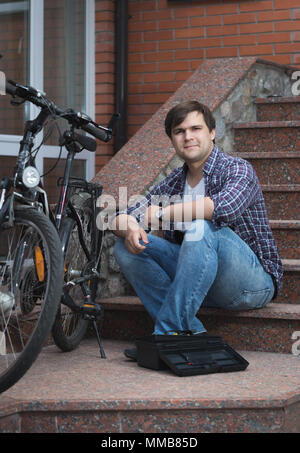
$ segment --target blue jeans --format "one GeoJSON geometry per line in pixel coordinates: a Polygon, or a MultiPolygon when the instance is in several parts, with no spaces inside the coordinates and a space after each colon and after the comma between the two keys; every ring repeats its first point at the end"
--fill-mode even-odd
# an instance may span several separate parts
{"type": "Polygon", "coordinates": [[[172,243],[154,235],[149,235],[150,242],[144,251],[136,255],[132,254],[125,248],[124,239],[120,239],[116,242],[114,251],[116,259],[124,275],[135,290],[154,322],[154,334],[159,335],[170,331],[187,330],[200,333],[206,330],[202,323],[196,316],[200,306],[220,308],[234,310],[246,310],[264,307],[272,299],[274,292],[274,284],[271,276],[265,271],[254,253],[246,243],[228,227],[217,229],[210,221],[202,220],[195,220],[185,234],[184,239],[181,245],[172,243]]]}

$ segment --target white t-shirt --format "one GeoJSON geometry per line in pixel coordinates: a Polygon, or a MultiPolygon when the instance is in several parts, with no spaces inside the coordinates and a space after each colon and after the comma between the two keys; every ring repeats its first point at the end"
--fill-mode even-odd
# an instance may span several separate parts
{"type": "MultiPolygon", "coordinates": [[[[188,184],[187,177],[186,179],[184,191],[182,203],[194,201],[205,196],[205,185],[204,178],[202,178],[198,184],[194,187],[193,188],[188,184]]],[[[190,226],[192,222],[177,222],[176,225],[176,229],[181,231],[183,232],[187,230],[190,226]]]]}

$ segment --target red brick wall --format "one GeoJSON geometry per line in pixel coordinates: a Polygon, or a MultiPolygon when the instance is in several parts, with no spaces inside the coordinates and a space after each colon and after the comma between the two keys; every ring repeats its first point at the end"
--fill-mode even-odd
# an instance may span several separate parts
{"type": "MultiPolygon", "coordinates": [[[[111,0],[96,0],[95,3],[95,59],[95,81],[96,85],[95,90],[95,121],[106,126],[115,108],[115,100],[114,96],[115,86],[114,74],[115,68],[115,44],[114,40],[115,22],[115,2],[111,0]]],[[[113,141],[107,144],[100,143],[97,150],[95,162],[95,174],[106,164],[113,154],[113,141]]]]}
{"type": "MultiPolygon", "coordinates": [[[[4,14],[0,16],[0,48],[4,58],[0,60],[0,70],[5,73],[7,79],[12,79],[16,81],[25,83],[28,82],[24,73],[24,64],[27,60],[28,53],[26,28],[24,26],[24,14],[16,12],[13,16],[4,14]]],[[[8,96],[0,96],[0,134],[22,134],[24,125],[24,108],[20,107],[12,107],[10,103],[11,98],[8,96]]]]}
{"type": "MultiPolygon", "coordinates": [[[[128,93],[129,108],[128,128],[129,136],[133,135],[145,122],[192,73],[205,59],[222,57],[259,56],[276,62],[300,66],[300,0],[214,0],[198,2],[173,2],[166,0],[129,0],[129,70],[128,93]]],[[[114,47],[113,40],[114,20],[113,13],[115,1],[96,0],[96,111],[99,122],[109,112],[113,112],[114,72],[113,66],[114,47]]],[[[108,160],[112,149],[103,145],[97,160],[98,169],[108,160]]]]}

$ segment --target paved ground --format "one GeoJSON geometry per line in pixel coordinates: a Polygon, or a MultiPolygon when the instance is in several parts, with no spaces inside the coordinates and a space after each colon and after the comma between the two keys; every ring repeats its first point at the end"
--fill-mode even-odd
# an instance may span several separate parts
{"type": "MultiPolygon", "coordinates": [[[[129,411],[137,414],[161,411],[161,415],[167,411],[227,410],[264,409],[273,410],[282,408],[289,404],[300,403],[300,355],[239,351],[250,364],[246,370],[241,372],[179,377],[168,371],[155,371],[140,367],[123,356],[123,350],[129,343],[117,341],[104,340],[104,346],[108,359],[100,359],[97,341],[93,339],[87,339],[72,353],[62,353],[54,345],[46,348],[26,375],[13,387],[0,396],[0,433],[1,431],[1,420],[13,413],[30,413],[33,425],[35,415],[58,412],[65,414],[84,411],[108,413],[129,411]]],[[[108,420],[106,429],[102,421],[102,429],[109,431],[113,427],[120,432],[125,428],[120,425],[120,415],[117,420],[108,420]]],[[[132,428],[138,430],[148,429],[144,426],[132,428]]]]}

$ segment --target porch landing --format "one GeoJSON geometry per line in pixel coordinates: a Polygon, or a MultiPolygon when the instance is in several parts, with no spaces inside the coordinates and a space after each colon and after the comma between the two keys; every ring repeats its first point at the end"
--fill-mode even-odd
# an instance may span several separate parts
{"type": "Polygon", "coordinates": [[[140,367],[123,356],[123,349],[131,343],[114,340],[103,340],[107,359],[100,359],[98,347],[95,337],[83,341],[79,348],[70,353],[62,353],[54,345],[45,348],[27,374],[13,387],[0,396],[0,433],[167,433],[242,432],[259,433],[300,432],[300,356],[268,352],[238,351],[250,364],[245,371],[239,372],[186,377],[178,377],[167,371],[154,371],[140,367]]]}

